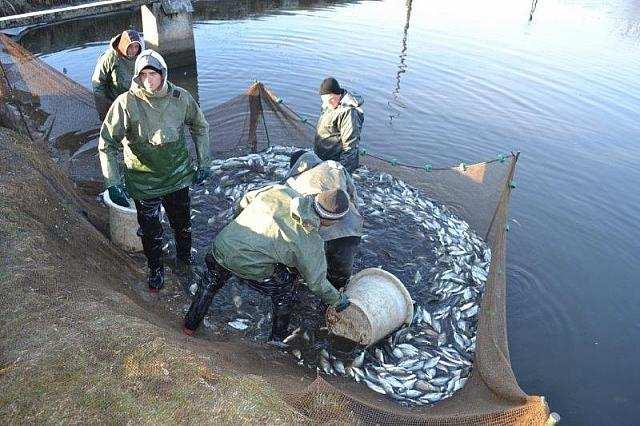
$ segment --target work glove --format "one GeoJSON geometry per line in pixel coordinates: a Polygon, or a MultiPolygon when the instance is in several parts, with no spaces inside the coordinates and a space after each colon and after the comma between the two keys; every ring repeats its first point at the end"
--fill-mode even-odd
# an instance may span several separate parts
{"type": "Polygon", "coordinates": [[[344,311],[350,304],[350,302],[348,298],[345,294],[341,292],[339,300],[333,305],[334,308],[337,313],[344,311]]]}
{"type": "Polygon", "coordinates": [[[205,180],[209,178],[211,174],[210,170],[206,168],[198,168],[195,173],[193,184],[198,185],[202,184],[205,180]]]}
{"type": "Polygon", "coordinates": [[[129,208],[130,206],[128,199],[128,195],[124,186],[125,185],[115,185],[108,188],[109,197],[111,201],[120,206],[129,208]]]}

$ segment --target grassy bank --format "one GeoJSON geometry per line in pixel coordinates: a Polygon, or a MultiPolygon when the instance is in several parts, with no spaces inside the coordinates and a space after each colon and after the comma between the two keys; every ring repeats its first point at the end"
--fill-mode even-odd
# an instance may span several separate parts
{"type": "Polygon", "coordinates": [[[191,339],[181,335],[178,323],[154,312],[153,303],[143,300],[135,288],[144,282],[144,274],[128,257],[115,249],[87,218],[101,214],[95,207],[84,203],[67,177],[48,157],[47,153],[14,133],[0,127],[0,284],[2,291],[0,329],[0,417],[6,423],[47,422],[171,423],[180,422],[237,423],[294,423],[306,420],[288,405],[274,386],[256,374],[262,360],[258,351],[236,361],[236,352],[254,352],[225,343],[213,344],[202,339],[191,339]]]}

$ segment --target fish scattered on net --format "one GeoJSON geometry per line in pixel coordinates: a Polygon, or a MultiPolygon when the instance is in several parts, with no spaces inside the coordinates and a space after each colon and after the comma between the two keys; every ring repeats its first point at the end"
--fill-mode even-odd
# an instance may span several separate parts
{"type": "MultiPolygon", "coordinates": [[[[430,405],[448,397],[464,386],[473,366],[478,309],[488,272],[491,256],[489,248],[464,221],[459,219],[445,206],[440,205],[390,174],[374,172],[361,168],[352,175],[358,191],[360,212],[365,219],[364,232],[354,266],[354,271],[377,265],[393,273],[404,282],[415,303],[413,322],[367,349],[357,348],[347,352],[332,346],[332,339],[322,325],[324,312],[318,299],[306,292],[301,296],[292,320],[294,331],[285,341],[287,349],[301,365],[332,375],[343,376],[363,383],[374,391],[407,405],[430,405]]],[[[236,204],[245,192],[281,181],[288,173],[290,154],[298,149],[290,147],[272,147],[262,153],[213,161],[211,168],[213,175],[205,184],[192,191],[192,217],[196,247],[203,251],[221,228],[232,218],[236,204]]],[[[249,338],[263,339],[270,327],[270,312],[268,299],[237,283],[235,276],[217,297],[211,314],[204,321],[205,327],[221,327],[226,323],[249,338]],[[232,320],[220,312],[237,313],[232,320]]]]}

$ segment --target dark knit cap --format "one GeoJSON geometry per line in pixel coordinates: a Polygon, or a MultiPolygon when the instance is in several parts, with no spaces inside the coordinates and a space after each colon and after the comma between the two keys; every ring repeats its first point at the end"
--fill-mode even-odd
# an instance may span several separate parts
{"type": "Polygon", "coordinates": [[[314,207],[318,215],[323,219],[336,220],[345,216],[349,209],[349,202],[347,194],[342,189],[333,189],[335,190],[325,191],[318,194],[314,197],[314,207]]]}
{"type": "Polygon", "coordinates": [[[291,169],[301,156],[307,152],[306,150],[298,150],[293,153],[290,158],[289,166],[291,169]]]}
{"type": "Polygon", "coordinates": [[[147,69],[148,69],[152,70],[161,75],[163,74],[162,70],[158,68],[151,65],[147,65],[142,68],[141,71],[147,69]]]}
{"type": "Polygon", "coordinates": [[[329,77],[324,79],[320,86],[319,93],[320,95],[331,94],[343,94],[343,90],[338,83],[336,79],[332,77],[329,77]]]}

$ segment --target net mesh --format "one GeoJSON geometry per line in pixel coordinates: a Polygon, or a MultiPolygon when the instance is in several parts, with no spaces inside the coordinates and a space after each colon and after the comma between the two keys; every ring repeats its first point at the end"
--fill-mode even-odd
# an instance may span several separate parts
{"type": "MultiPolygon", "coordinates": [[[[360,161],[371,170],[384,171],[420,189],[433,198],[448,206],[485,238],[492,250],[492,261],[479,313],[475,362],[470,378],[464,387],[451,397],[430,407],[402,407],[371,392],[363,386],[341,378],[316,377],[311,384],[283,378],[296,375],[296,369],[285,372],[266,363],[253,363],[249,370],[273,385],[289,405],[307,421],[326,423],[425,424],[460,425],[544,424],[550,412],[543,398],[526,395],[518,385],[510,364],[506,328],[506,227],[508,206],[517,153],[501,158],[465,166],[427,170],[393,163],[367,154],[360,161]]],[[[84,196],[92,197],[102,186],[95,152],[85,148],[94,145],[100,123],[91,92],[44,63],[7,37],[0,34],[0,94],[3,100],[0,112],[3,126],[15,129],[29,139],[45,147],[69,173],[84,196]]],[[[255,83],[244,93],[206,112],[215,157],[230,157],[263,150],[273,145],[312,146],[313,128],[261,83],[255,83]]],[[[239,351],[218,366],[233,371],[237,363],[251,359],[252,355],[239,351]]],[[[201,352],[220,350],[215,341],[181,342],[201,352]]],[[[99,221],[100,211],[91,215],[99,221]]],[[[165,334],[173,333],[168,325],[165,334]]]]}

